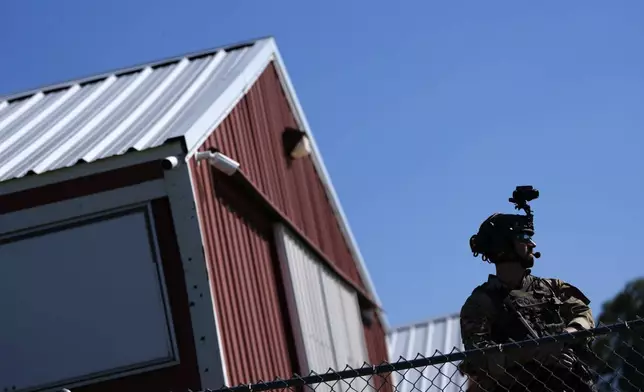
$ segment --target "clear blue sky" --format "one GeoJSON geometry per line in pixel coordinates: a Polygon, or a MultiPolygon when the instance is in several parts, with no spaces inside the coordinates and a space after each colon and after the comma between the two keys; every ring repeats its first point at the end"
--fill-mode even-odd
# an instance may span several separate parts
{"type": "Polygon", "coordinates": [[[492,267],[472,257],[467,242],[484,218],[495,211],[513,211],[507,200],[515,185],[530,183],[541,189],[541,197],[535,204],[538,248],[543,253],[534,270],[536,274],[561,278],[580,286],[592,300],[595,312],[631,278],[644,274],[642,243],[644,212],[640,200],[644,194],[644,50],[644,1],[598,1],[307,1],[13,0],[0,4],[0,95],[16,91],[182,53],[267,35],[275,36],[392,325],[457,312],[472,288],[485,280],[492,267]]]}

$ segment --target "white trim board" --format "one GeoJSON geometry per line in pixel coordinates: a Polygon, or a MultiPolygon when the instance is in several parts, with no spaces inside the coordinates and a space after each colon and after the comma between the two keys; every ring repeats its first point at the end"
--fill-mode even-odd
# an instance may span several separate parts
{"type": "Polygon", "coordinates": [[[194,122],[193,126],[184,133],[185,142],[188,152],[186,156],[186,160],[193,156],[198,149],[225,119],[255,83],[272,60],[272,56],[274,49],[274,42],[270,39],[257,41],[249,50],[249,54],[243,56],[243,62],[235,66],[242,67],[240,72],[234,75],[228,75],[229,83],[222,93],[208,108],[197,121],[194,122]]]}

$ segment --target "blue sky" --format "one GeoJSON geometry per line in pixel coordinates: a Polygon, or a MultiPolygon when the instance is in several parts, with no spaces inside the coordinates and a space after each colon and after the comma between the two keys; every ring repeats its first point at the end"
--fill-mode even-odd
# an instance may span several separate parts
{"type": "Polygon", "coordinates": [[[275,36],[392,326],[458,311],[472,289],[483,281],[494,268],[471,256],[467,240],[493,211],[513,211],[507,199],[517,184],[533,184],[542,192],[535,204],[538,249],[543,253],[534,270],[537,275],[559,277],[581,287],[592,300],[594,313],[631,278],[644,275],[641,250],[644,208],[638,203],[644,193],[643,161],[644,123],[644,1],[403,1],[272,1],[26,0],[1,2],[0,8],[0,95],[130,65],[261,36],[275,36]]]}

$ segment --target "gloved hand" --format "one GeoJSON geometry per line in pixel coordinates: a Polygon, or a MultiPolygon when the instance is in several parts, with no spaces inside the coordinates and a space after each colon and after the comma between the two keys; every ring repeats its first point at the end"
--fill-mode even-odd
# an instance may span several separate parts
{"type": "Polygon", "coordinates": [[[576,358],[573,351],[562,343],[547,343],[537,347],[534,353],[534,360],[544,366],[557,366],[565,368],[571,368],[575,362],[576,358]]]}
{"type": "Polygon", "coordinates": [[[557,358],[558,360],[558,365],[567,368],[572,368],[575,363],[577,360],[576,356],[573,350],[567,347],[565,347],[557,358]]]}

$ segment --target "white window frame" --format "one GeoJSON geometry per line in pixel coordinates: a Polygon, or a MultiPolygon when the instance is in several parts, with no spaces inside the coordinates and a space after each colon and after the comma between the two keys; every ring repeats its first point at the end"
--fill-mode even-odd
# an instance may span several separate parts
{"type": "Polygon", "coordinates": [[[137,364],[127,368],[111,369],[95,374],[85,375],[72,379],[57,380],[54,384],[43,385],[31,388],[17,389],[13,391],[57,391],[62,386],[72,388],[93,384],[178,365],[180,361],[179,352],[171,311],[157,236],[154,216],[150,201],[166,196],[165,184],[163,180],[153,180],[132,186],[116,189],[82,197],[70,199],[1,215],[0,240],[5,241],[18,237],[22,237],[45,230],[63,231],[76,224],[89,224],[132,213],[143,212],[146,220],[152,255],[155,261],[168,332],[172,353],[169,357],[148,363],[137,364]]]}

